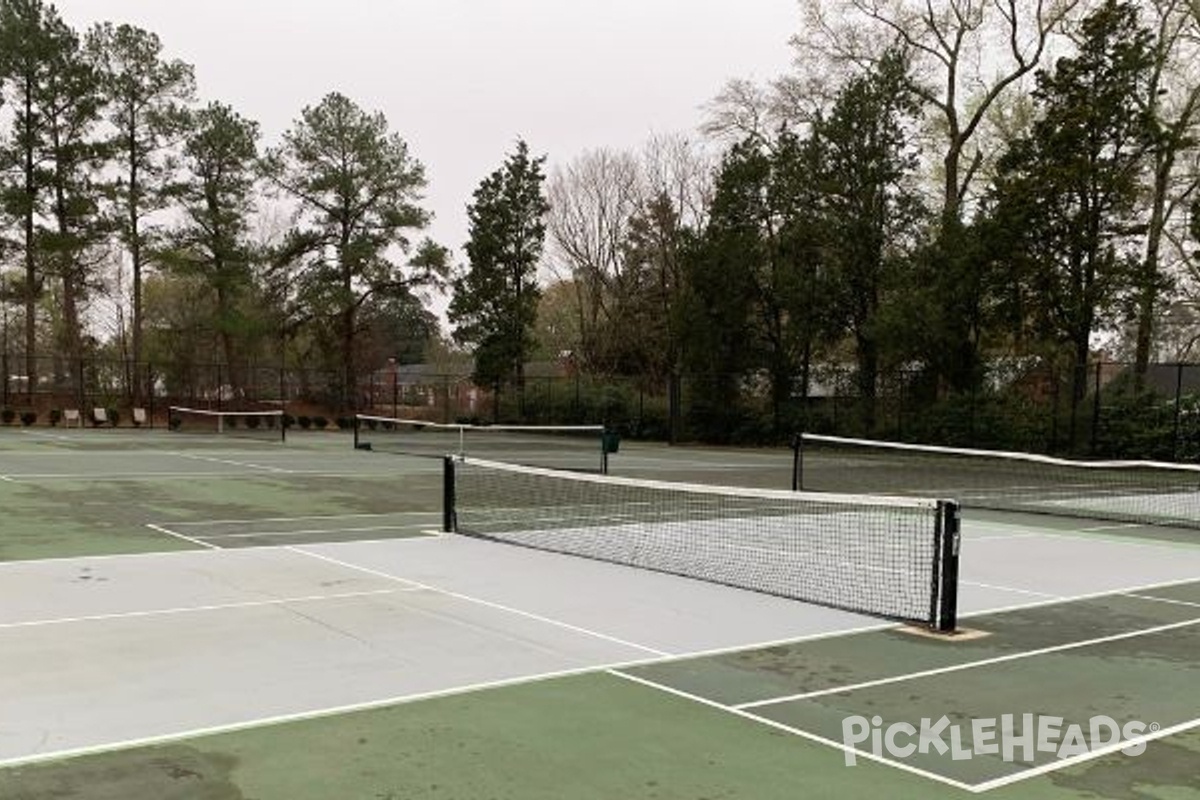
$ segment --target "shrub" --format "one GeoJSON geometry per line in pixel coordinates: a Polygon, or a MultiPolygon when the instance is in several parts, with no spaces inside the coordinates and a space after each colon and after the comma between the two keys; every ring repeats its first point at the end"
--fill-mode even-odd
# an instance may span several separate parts
{"type": "Polygon", "coordinates": [[[366,420],[366,422],[368,429],[373,431],[377,429],[378,425],[378,420],[373,418],[366,420]]]}
{"type": "Polygon", "coordinates": [[[312,420],[309,416],[305,415],[300,415],[296,420],[299,425],[302,429],[307,430],[312,426],[312,420]]]}
{"type": "Polygon", "coordinates": [[[239,417],[236,415],[226,415],[224,421],[225,427],[232,429],[236,429],[239,424],[239,417]]]}
{"type": "Polygon", "coordinates": [[[345,416],[338,416],[335,421],[336,425],[339,430],[347,430],[353,428],[353,419],[345,416]]]}
{"type": "Polygon", "coordinates": [[[296,423],[296,418],[289,414],[285,413],[282,419],[282,423],[285,428],[289,428],[293,427],[296,423]]]}
{"type": "Polygon", "coordinates": [[[325,416],[317,415],[312,418],[312,424],[315,429],[320,430],[325,430],[328,426],[328,420],[325,416]]]}
{"type": "Polygon", "coordinates": [[[106,415],[110,426],[115,427],[118,425],[120,417],[118,410],[114,408],[108,408],[106,411],[106,415]]]}
{"type": "Polygon", "coordinates": [[[168,428],[174,431],[179,429],[182,423],[182,419],[177,416],[171,416],[168,420],[168,428]]]}
{"type": "Polygon", "coordinates": [[[11,425],[16,418],[16,412],[10,408],[5,408],[0,411],[0,420],[6,425],[11,425]]]}
{"type": "Polygon", "coordinates": [[[252,430],[259,428],[262,420],[262,418],[256,415],[248,415],[245,419],[245,424],[247,428],[252,430]]]}
{"type": "Polygon", "coordinates": [[[62,419],[63,414],[61,409],[55,408],[49,412],[49,421],[51,426],[56,426],[62,419]]]}
{"type": "Polygon", "coordinates": [[[32,425],[36,422],[38,415],[36,411],[26,411],[21,414],[20,418],[23,426],[27,427],[32,425]]]}

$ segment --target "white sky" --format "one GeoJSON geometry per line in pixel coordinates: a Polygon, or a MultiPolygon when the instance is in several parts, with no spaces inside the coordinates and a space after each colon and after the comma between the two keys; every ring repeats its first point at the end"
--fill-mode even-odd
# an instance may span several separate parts
{"type": "Polygon", "coordinates": [[[478,181],[498,167],[519,136],[526,139],[535,153],[549,155],[551,164],[564,162],[595,146],[636,147],[654,134],[694,132],[702,118],[701,107],[732,77],[766,80],[785,72],[791,57],[786,43],[800,21],[794,0],[356,0],[58,0],[54,3],[66,21],[81,30],[98,21],[129,22],[159,34],[166,54],[194,64],[201,101],[221,100],[262,125],[264,144],[274,144],[304,106],[316,104],[328,91],[341,91],[369,111],[381,110],[428,170],[427,207],[437,215],[429,235],[453,250],[459,263],[466,234],[465,208],[478,181]]]}

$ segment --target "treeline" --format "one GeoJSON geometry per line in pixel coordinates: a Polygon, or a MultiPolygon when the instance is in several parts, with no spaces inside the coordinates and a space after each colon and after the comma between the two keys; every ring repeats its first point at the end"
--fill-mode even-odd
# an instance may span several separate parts
{"type": "Polygon", "coordinates": [[[707,438],[731,438],[765,426],[781,435],[805,423],[811,393],[832,374],[852,374],[857,431],[877,430],[876,399],[884,375],[903,373],[908,397],[925,404],[990,392],[1034,364],[1058,383],[1072,408],[1083,400],[1098,352],[1133,363],[1131,391],[1137,391],[1152,360],[1188,358],[1197,333],[1193,305],[1200,254],[1200,19],[1195,5],[1181,2],[925,3],[812,0],[797,46],[796,72],[766,87],[735,81],[710,107],[708,132],[728,143],[712,170],[697,168],[698,152],[675,142],[640,156],[602,151],[578,158],[550,178],[551,261],[561,278],[547,290],[544,319],[586,370],[689,386],[692,429],[707,438]]]}
{"type": "MultiPolygon", "coordinates": [[[[226,363],[226,381],[237,394],[249,363],[280,364],[283,358],[337,371],[343,402],[353,397],[359,371],[390,356],[419,360],[438,325],[417,294],[443,281],[449,268],[446,249],[417,237],[431,219],[420,201],[426,182],[422,166],[381,114],[368,112],[335,92],[304,109],[277,146],[263,148],[258,124],[224,103],[197,100],[192,66],[167,56],[157,35],[133,26],[104,23],[80,33],[65,23],[52,5],[36,0],[0,0],[0,231],[2,243],[5,364],[33,389],[52,372],[74,377],[82,359],[107,356],[136,366],[153,361],[169,376],[197,364],[226,363]],[[21,364],[8,364],[10,350],[20,355],[21,364]],[[47,365],[37,355],[53,354],[47,365]]],[[[147,389],[131,368],[125,389],[134,401],[147,389]]]]}
{"type": "Polygon", "coordinates": [[[167,58],[153,33],[109,24],[75,33],[40,0],[0,0],[4,301],[15,309],[26,354],[48,349],[70,361],[104,347],[135,361],[297,362],[338,371],[340,404],[355,405],[360,377],[393,357],[415,362],[443,344],[421,290],[449,288],[453,346],[473,358],[476,382],[520,396],[528,362],[538,360],[670,395],[674,411],[686,386],[693,431],[707,438],[731,438],[749,424],[780,436],[803,423],[801,400],[830,392],[829,374],[852,375],[858,429],[877,429],[877,396],[885,376],[904,373],[910,395],[929,403],[993,391],[1017,369],[1040,364],[1078,405],[1098,351],[1132,362],[1135,391],[1153,360],[1188,358],[1198,329],[1194,309],[1200,242],[1200,13],[1189,0],[949,0],[801,0],[794,70],[766,85],[732,81],[710,103],[702,142],[663,136],[636,153],[597,149],[551,168],[522,141],[472,197],[463,264],[453,269],[447,249],[418,237],[431,218],[420,202],[423,168],[384,118],[335,93],[306,108],[276,146],[263,147],[256,124],[222,103],[198,104],[190,66],[167,58]]]}

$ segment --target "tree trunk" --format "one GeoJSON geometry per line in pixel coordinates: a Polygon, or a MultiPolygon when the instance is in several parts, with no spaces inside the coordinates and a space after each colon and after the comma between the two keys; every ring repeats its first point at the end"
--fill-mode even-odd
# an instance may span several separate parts
{"type": "MultiPolygon", "coordinates": [[[[29,139],[24,146],[24,189],[27,204],[24,210],[24,247],[25,285],[24,289],[25,321],[25,370],[27,393],[31,404],[37,383],[36,336],[37,308],[37,264],[35,250],[35,217],[36,193],[35,170],[32,131],[25,130],[29,139]]],[[[31,94],[27,89],[24,100],[27,127],[32,125],[33,111],[31,94]]]]}
{"type": "Polygon", "coordinates": [[[1159,263],[1161,244],[1165,222],[1165,207],[1169,181],[1174,161],[1173,155],[1161,156],[1156,166],[1151,214],[1147,234],[1147,247],[1138,284],[1136,349],[1134,371],[1135,385],[1138,389],[1142,388],[1148,370],[1159,279],[1159,263]]]}
{"type": "MultiPolygon", "coordinates": [[[[79,376],[82,366],[82,338],[78,307],[78,289],[71,271],[67,268],[62,277],[64,330],[65,347],[68,357],[68,375],[74,380],[79,376]]],[[[83,388],[80,384],[76,389],[75,400],[79,405],[83,405],[83,388]]]]}
{"type": "Polygon", "coordinates": [[[857,335],[857,346],[858,379],[860,416],[866,433],[873,433],[876,425],[876,384],[878,376],[878,365],[879,357],[877,344],[873,339],[857,335]]]}
{"type": "MultiPolygon", "coordinates": [[[[237,359],[236,345],[227,323],[229,312],[230,299],[227,291],[219,278],[216,282],[217,310],[217,315],[222,352],[227,366],[227,373],[233,396],[243,400],[245,396],[242,368],[237,359]]],[[[223,265],[218,259],[215,271],[219,276],[223,271],[223,265]]]]}
{"type": "MultiPolygon", "coordinates": [[[[129,227],[129,245],[132,264],[132,302],[131,359],[132,363],[129,367],[129,376],[136,375],[142,356],[142,268],[142,245],[139,226],[139,205],[140,193],[136,138],[136,129],[132,128],[127,131],[129,147],[129,197],[128,201],[129,227]]],[[[129,381],[129,393],[131,403],[136,406],[141,405],[142,397],[140,382],[131,377],[129,381]]]]}

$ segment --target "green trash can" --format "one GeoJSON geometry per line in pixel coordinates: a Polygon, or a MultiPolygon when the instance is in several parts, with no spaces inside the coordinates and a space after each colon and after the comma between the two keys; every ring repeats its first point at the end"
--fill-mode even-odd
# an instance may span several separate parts
{"type": "Polygon", "coordinates": [[[602,442],[603,452],[606,454],[618,453],[620,444],[620,434],[614,431],[605,431],[602,437],[602,442]]]}

